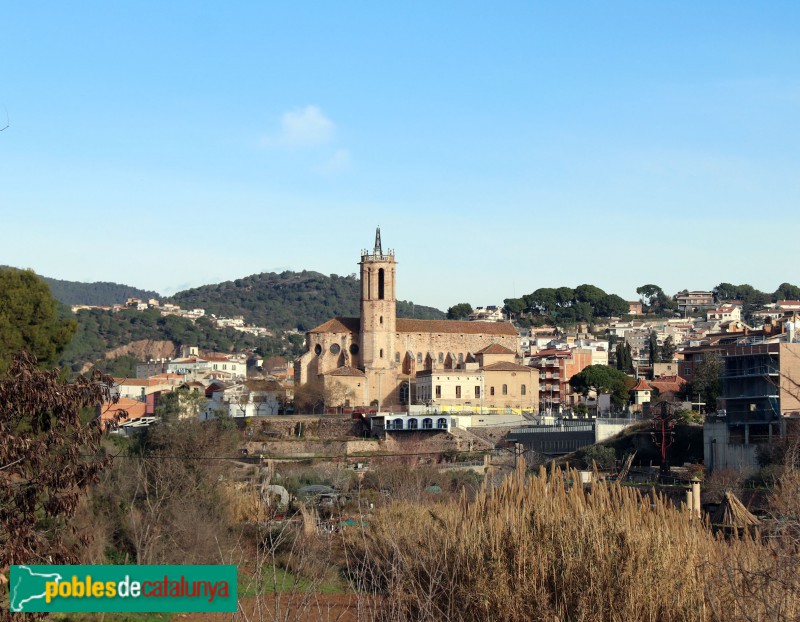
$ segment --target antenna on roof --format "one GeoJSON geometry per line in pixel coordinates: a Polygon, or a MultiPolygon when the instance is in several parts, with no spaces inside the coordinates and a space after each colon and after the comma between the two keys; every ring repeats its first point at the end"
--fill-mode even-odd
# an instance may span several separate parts
{"type": "Polygon", "coordinates": [[[382,251],[382,247],[380,231],[380,226],[377,226],[376,233],[374,249],[374,254],[379,256],[383,255],[382,251]]]}

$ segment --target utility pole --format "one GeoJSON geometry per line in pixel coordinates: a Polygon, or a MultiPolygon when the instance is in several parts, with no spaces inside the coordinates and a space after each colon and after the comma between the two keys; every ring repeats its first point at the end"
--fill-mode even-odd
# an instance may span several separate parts
{"type": "Polygon", "coordinates": [[[675,425],[674,412],[672,405],[667,402],[662,402],[653,417],[653,430],[651,433],[651,439],[656,446],[660,448],[661,458],[660,471],[662,475],[668,475],[670,472],[670,467],[667,458],[667,450],[674,443],[675,437],[673,429],[675,425]]]}

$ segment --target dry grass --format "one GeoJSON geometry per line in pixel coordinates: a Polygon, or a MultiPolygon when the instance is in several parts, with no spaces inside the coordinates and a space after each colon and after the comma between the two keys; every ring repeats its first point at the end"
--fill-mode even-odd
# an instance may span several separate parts
{"type": "Polygon", "coordinates": [[[795,620],[800,618],[799,565],[795,549],[786,554],[787,544],[778,538],[766,544],[749,539],[724,541],[658,496],[643,497],[636,490],[613,484],[596,484],[587,489],[567,485],[560,471],[547,475],[542,471],[538,477],[511,476],[498,488],[480,493],[474,502],[455,501],[430,507],[401,502],[380,510],[367,531],[350,537],[356,586],[363,593],[381,594],[381,619],[470,621],[487,620],[526,621],[530,620],[627,621],[795,620]]]}

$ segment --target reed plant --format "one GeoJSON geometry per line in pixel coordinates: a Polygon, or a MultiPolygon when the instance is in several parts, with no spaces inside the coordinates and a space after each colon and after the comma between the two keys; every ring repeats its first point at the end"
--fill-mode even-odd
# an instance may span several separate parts
{"type": "Polygon", "coordinates": [[[513,621],[677,621],[800,620],[799,558],[790,541],[745,534],[726,539],[711,532],[708,526],[653,492],[647,494],[613,483],[578,484],[577,472],[541,471],[535,477],[519,472],[507,478],[498,488],[482,490],[474,500],[456,500],[431,506],[401,502],[379,509],[365,531],[352,535],[347,547],[354,586],[363,594],[378,594],[378,618],[384,620],[513,621]]]}

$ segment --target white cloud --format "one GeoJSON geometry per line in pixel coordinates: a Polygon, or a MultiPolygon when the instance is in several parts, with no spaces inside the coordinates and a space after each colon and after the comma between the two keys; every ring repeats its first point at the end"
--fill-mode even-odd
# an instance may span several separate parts
{"type": "Polygon", "coordinates": [[[323,113],[319,107],[313,105],[309,105],[304,108],[286,112],[282,115],[280,131],[277,137],[265,139],[264,144],[269,145],[277,145],[294,148],[311,147],[327,144],[332,140],[335,133],[335,124],[323,113]]]}
{"type": "Polygon", "coordinates": [[[326,175],[335,175],[346,171],[351,168],[352,162],[349,150],[340,148],[336,150],[334,154],[326,161],[319,166],[317,170],[326,175]]]}

